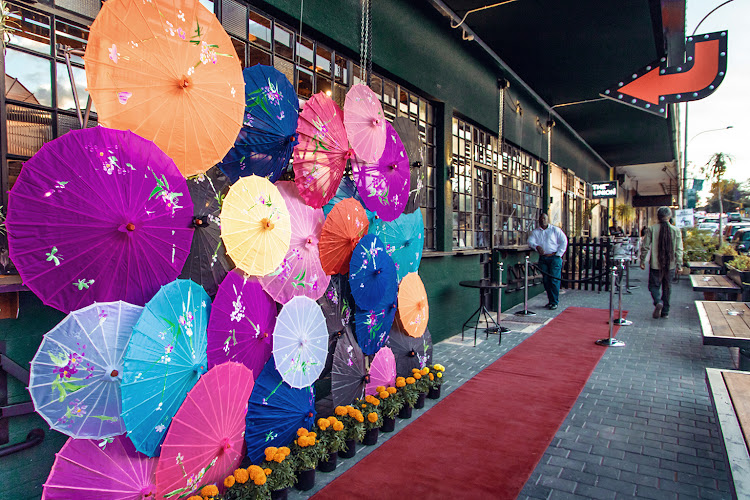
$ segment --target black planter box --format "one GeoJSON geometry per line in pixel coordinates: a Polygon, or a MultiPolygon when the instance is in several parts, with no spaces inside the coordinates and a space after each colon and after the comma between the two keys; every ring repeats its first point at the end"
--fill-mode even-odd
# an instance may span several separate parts
{"type": "Polygon", "coordinates": [[[385,433],[389,433],[394,431],[395,429],[395,417],[393,418],[383,417],[383,424],[381,427],[381,431],[385,433]]]}
{"type": "Polygon", "coordinates": [[[714,261],[717,265],[722,266],[721,274],[726,274],[727,272],[726,266],[725,264],[729,261],[733,260],[735,256],[729,255],[725,255],[713,253],[714,261]]]}
{"type": "Polygon", "coordinates": [[[741,287],[742,291],[742,296],[741,300],[745,302],[750,301],[750,271],[741,271],[728,264],[726,265],[727,273],[727,277],[741,287]]]}
{"type": "Polygon", "coordinates": [[[342,450],[338,452],[338,456],[342,458],[351,458],[355,456],[356,450],[356,440],[346,440],[346,444],[347,448],[346,450],[342,450]]]}
{"type": "Polygon", "coordinates": [[[305,491],[309,490],[313,488],[315,483],[315,469],[309,469],[298,472],[297,476],[297,480],[295,484],[295,488],[301,491],[305,491]]]}
{"type": "Polygon", "coordinates": [[[317,469],[322,472],[331,472],[336,469],[337,461],[338,456],[337,453],[330,453],[327,460],[322,460],[324,461],[319,462],[317,469]]]}

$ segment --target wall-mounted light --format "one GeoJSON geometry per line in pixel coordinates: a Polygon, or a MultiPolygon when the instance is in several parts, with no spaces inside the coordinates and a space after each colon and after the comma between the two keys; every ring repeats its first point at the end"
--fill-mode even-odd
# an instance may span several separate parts
{"type": "Polygon", "coordinates": [[[462,39],[468,41],[473,41],[474,39],[474,35],[472,34],[468,34],[466,30],[462,30],[462,39]]]}
{"type": "Polygon", "coordinates": [[[524,115],[523,114],[523,109],[521,105],[520,101],[516,101],[515,110],[516,114],[517,114],[520,116],[524,115]]]}

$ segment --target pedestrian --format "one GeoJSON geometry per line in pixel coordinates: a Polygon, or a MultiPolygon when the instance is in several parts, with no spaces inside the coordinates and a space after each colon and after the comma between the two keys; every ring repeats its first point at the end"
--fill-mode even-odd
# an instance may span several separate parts
{"type": "Polygon", "coordinates": [[[648,288],[652,296],[654,307],[653,318],[665,318],[669,317],[670,305],[671,282],[675,272],[680,272],[683,258],[683,247],[681,231],[670,223],[671,211],[669,207],[663,206],[657,210],[658,223],[649,227],[643,239],[640,255],[641,269],[645,269],[647,259],[649,264],[648,288]]]}
{"type": "Polygon", "coordinates": [[[533,230],[528,241],[529,246],[539,253],[539,267],[543,274],[543,283],[549,302],[546,307],[551,310],[557,309],[559,301],[559,295],[562,265],[562,255],[566,252],[568,240],[565,234],[559,227],[549,224],[549,216],[545,213],[541,213],[539,217],[539,227],[533,230]]]}

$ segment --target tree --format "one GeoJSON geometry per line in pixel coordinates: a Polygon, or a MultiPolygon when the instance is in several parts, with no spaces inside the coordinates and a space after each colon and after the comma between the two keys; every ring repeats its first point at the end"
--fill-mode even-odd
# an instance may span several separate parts
{"type": "Polygon", "coordinates": [[[720,208],[719,205],[719,190],[722,194],[722,203],[726,205],[727,211],[738,211],[746,207],[750,206],[750,182],[742,182],[732,179],[726,179],[714,183],[711,187],[711,197],[706,201],[707,212],[718,212],[720,208]]]}
{"type": "Polygon", "coordinates": [[[727,166],[733,162],[734,158],[728,153],[718,152],[713,154],[707,163],[703,166],[702,170],[708,179],[712,180],[712,183],[717,185],[717,191],[719,206],[719,230],[718,234],[719,242],[721,246],[723,229],[722,224],[723,204],[721,184],[722,178],[726,172],[727,166]]]}

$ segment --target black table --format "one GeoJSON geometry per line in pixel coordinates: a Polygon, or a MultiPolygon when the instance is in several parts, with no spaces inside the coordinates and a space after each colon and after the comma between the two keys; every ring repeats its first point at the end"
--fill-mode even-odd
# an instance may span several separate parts
{"type": "Polygon", "coordinates": [[[460,281],[459,285],[463,287],[476,288],[480,290],[480,304],[478,309],[472,313],[472,314],[462,326],[462,342],[464,338],[464,331],[476,314],[477,316],[474,328],[474,345],[476,345],[477,332],[479,321],[484,317],[487,326],[486,330],[486,339],[492,333],[499,333],[499,345],[502,340],[502,333],[510,332],[510,329],[500,326],[492,316],[491,312],[484,306],[486,295],[494,289],[498,290],[507,286],[506,284],[493,282],[489,280],[468,280],[466,281],[460,281]],[[494,326],[490,326],[490,321],[494,326]]]}

